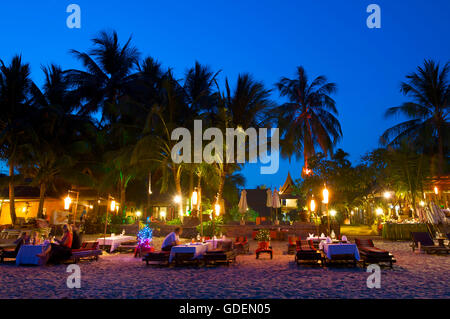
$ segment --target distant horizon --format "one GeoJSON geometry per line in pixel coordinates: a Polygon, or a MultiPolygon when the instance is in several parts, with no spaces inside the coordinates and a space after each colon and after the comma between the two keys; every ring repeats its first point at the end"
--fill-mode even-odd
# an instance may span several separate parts
{"type": "MultiPolygon", "coordinates": [[[[177,78],[182,78],[185,70],[197,61],[210,67],[214,71],[222,70],[219,79],[222,84],[226,76],[232,84],[239,73],[247,72],[273,90],[272,99],[277,103],[284,102],[273,85],[282,77],[293,77],[297,66],[304,66],[310,78],[324,74],[329,81],[337,83],[338,89],[335,98],[343,131],[343,139],[335,146],[350,154],[350,160],[354,165],[360,162],[361,157],[379,146],[378,139],[386,129],[399,122],[401,118],[385,120],[382,116],[388,107],[399,105],[408,100],[400,93],[399,86],[407,74],[414,72],[424,59],[432,59],[442,64],[449,62],[450,42],[445,40],[450,29],[450,23],[446,16],[450,9],[450,1],[438,0],[429,3],[419,0],[375,1],[381,8],[381,29],[368,29],[365,23],[368,15],[366,8],[373,1],[323,1],[319,2],[289,1],[281,5],[272,1],[247,1],[240,3],[195,1],[172,4],[137,1],[133,8],[123,1],[91,2],[85,0],[75,1],[82,8],[82,24],[79,30],[66,28],[65,22],[68,15],[64,9],[72,2],[48,0],[41,3],[4,3],[0,12],[0,33],[2,40],[1,59],[8,64],[14,54],[22,54],[23,61],[31,65],[32,78],[38,85],[42,84],[43,76],[40,66],[52,63],[60,64],[65,69],[82,67],[68,52],[71,48],[86,52],[92,46],[90,41],[100,30],[117,30],[121,44],[133,35],[132,43],[140,50],[142,58],[149,55],[161,62],[164,68],[172,67],[177,78]]],[[[241,172],[246,180],[246,188],[254,188],[259,185],[278,188],[283,184],[289,171],[294,181],[300,177],[303,160],[281,160],[278,174],[261,176],[258,164],[246,164],[241,172]]],[[[0,171],[8,174],[7,167],[1,162],[0,171]]]]}

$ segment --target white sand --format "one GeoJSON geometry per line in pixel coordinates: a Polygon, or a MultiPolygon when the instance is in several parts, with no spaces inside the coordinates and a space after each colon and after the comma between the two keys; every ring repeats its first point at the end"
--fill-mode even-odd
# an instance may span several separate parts
{"type": "MultiPolygon", "coordinates": [[[[263,255],[262,259],[256,260],[254,255],[238,256],[236,264],[230,266],[161,268],[148,266],[139,258],[135,258],[130,254],[115,254],[102,256],[98,262],[81,261],[81,289],[68,289],[66,285],[67,276],[66,265],[35,267],[18,267],[13,264],[0,265],[0,298],[195,298],[450,298],[450,283],[449,279],[450,263],[450,256],[420,255],[413,253],[406,242],[399,243],[381,242],[375,244],[392,252],[398,261],[393,269],[382,268],[381,289],[367,289],[366,281],[369,274],[362,268],[327,268],[304,266],[299,267],[295,264],[293,255],[285,255],[287,244],[283,242],[272,242],[275,252],[273,261],[263,255]]],[[[250,251],[254,252],[256,243],[252,242],[250,251]]],[[[160,244],[161,239],[155,241],[160,244]]]]}

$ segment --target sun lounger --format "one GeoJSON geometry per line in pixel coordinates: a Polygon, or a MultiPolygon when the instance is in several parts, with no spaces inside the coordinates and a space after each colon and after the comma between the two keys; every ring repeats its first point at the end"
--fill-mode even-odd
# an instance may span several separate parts
{"type": "Polygon", "coordinates": [[[416,248],[427,253],[428,254],[436,253],[437,254],[447,254],[450,252],[450,248],[440,246],[435,244],[430,234],[426,232],[411,232],[411,234],[413,242],[411,246],[413,251],[414,252],[416,248]]]}
{"type": "Polygon", "coordinates": [[[234,244],[233,243],[234,248],[238,254],[245,254],[249,253],[249,244],[246,236],[238,236],[240,237],[236,237],[234,244]]]}
{"type": "Polygon", "coordinates": [[[4,263],[4,259],[16,259],[16,258],[21,247],[23,243],[23,241],[20,241],[15,247],[11,248],[2,249],[0,252],[0,263],[4,263]]]}
{"type": "Polygon", "coordinates": [[[170,251],[153,251],[155,252],[150,252],[144,256],[142,260],[146,262],[146,265],[169,265],[169,263],[170,251]]]}
{"type": "Polygon", "coordinates": [[[92,259],[98,261],[100,255],[102,255],[102,250],[98,248],[100,247],[98,242],[83,242],[80,249],[72,249],[72,253],[71,260],[76,263],[80,260],[83,259],[92,259]]]}
{"type": "Polygon", "coordinates": [[[260,254],[265,253],[269,254],[270,255],[270,259],[273,259],[273,252],[272,247],[270,247],[268,242],[260,242],[258,243],[258,247],[256,250],[256,259],[259,259],[260,254]]]}
{"type": "Polygon", "coordinates": [[[313,240],[299,240],[297,241],[296,242],[296,251],[295,262],[299,265],[300,265],[302,261],[308,263],[317,264],[322,261],[322,257],[320,253],[315,247],[312,241],[313,240]]]}
{"type": "Polygon", "coordinates": [[[206,266],[210,263],[225,263],[228,265],[232,262],[236,261],[236,254],[235,250],[232,249],[232,241],[228,241],[224,242],[220,241],[217,244],[217,248],[212,250],[207,251],[203,256],[204,261],[206,266]]]}
{"type": "Polygon", "coordinates": [[[377,264],[384,263],[389,263],[391,269],[396,261],[393,255],[387,251],[379,248],[375,247],[373,241],[370,239],[355,239],[356,244],[360,253],[361,258],[363,263],[363,267],[366,267],[366,264],[370,264],[377,263],[377,264]]]}

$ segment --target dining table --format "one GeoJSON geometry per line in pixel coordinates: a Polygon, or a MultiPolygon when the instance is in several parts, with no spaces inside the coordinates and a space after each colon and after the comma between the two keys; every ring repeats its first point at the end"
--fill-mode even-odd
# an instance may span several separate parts
{"type": "Polygon", "coordinates": [[[110,253],[114,251],[119,247],[121,243],[136,240],[136,236],[119,235],[115,235],[117,236],[112,236],[104,238],[105,237],[98,238],[97,241],[101,246],[110,246],[110,250],[109,251],[110,253]]]}
{"type": "Polygon", "coordinates": [[[328,259],[333,260],[333,255],[353,255],[358,262],[360,259],[359,251],[355,243],[321,243],[320,247],[323,251],[327,257],[328,259]]]}
{"type": "Polygon", "coordinates": [[[45,251],[48,246],[48,244],[43,244],[39,245],[22,245],[16,257],[16,265],[43,265],[45,261],[45,258],[38,257],[37,255],[45,251]]]}
{"type": "Polygon", "coordinates": [[[192,253],[193,255],[193,259],[199,259],[209,250],[207,249],[212,249],[213,245],[212,243],[206,243],[191,243],[174,246],[171,249],[170,255],[169,258],[169,262],[172,262],[175,257],[176,253],[192,253]]]}

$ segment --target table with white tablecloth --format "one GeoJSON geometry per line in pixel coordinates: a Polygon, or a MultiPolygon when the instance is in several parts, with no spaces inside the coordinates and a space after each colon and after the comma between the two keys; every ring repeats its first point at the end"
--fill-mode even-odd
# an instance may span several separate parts
{"type": "Polygon", "coordinates": [[[16,257],[16,265],[42,265],[45,261],[45,259],[43,258],[38,257],[37,255],[43,253],[46,249],[48,246],[47,244],[44,244],[40,245],[22,245],[16,257]]]}
{"type": "Polygon", "coordinates": [[[192,243],[194,244],[189,244],[173,246],[170,253],[169,262],[171,262],[175,258],[175,254],[180,253],[190,253],[194,254],[193,259],[197,259],[202,257],[208,250],[213,245],[210,243],[192,243]]]}
{"type": "Polygon", "coordinates": [[[347,243],[323,243],[322,247],[324,252],[329,259],[333,259],[332,256],[335,255],[346,255],[344,254],[354,255],[356,260],[360,261],[360,257],[358,249],[356,245],[357,244],[347,243]]]}
{"type": "Polygon", "coordinates": [[[136,240],[136,237],[132,236],[120,235],[116,236],[112,236],[104,238],[98,238],[97,241],[100,245],[106,246],[110,246],[110,252],[113,252],[116,248],[120,246],[121,243],[136,240]]]}
{"type": "Polygon", "coordinates": [[[211,244],[211,248],[209,249],[216,249],[218,245],[219,242],[224,243],[228,242],[232,242],[232,240],[230,239],[225,239],[219,238],[221,239],[216,239],[206,240],[206,243],[210,243],[211,244]]]}

